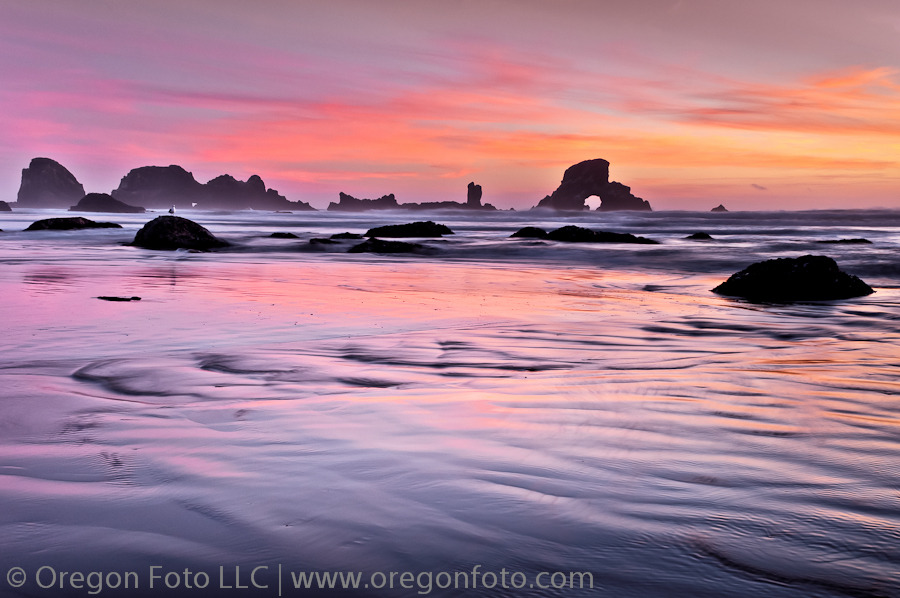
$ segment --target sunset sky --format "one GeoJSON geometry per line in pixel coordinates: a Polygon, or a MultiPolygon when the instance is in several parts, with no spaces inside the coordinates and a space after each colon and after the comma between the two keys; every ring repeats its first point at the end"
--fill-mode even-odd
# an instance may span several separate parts
{"type": "Polygon", "coordinates": [[[287,197],[324,207],[343,191],[362,198],[395,193],[400,202],[463,200],[470,180],[484,186],[484,200],[503,208],[529,208],[556,187],[566,166],[591,157],[610,160],[612,176],[659,209],[709,209],[722,202],[731,209],[797,209],[839,207],[900,207],[900,3],[895,0],[545,0],[327,0],[0,0],[0,199],[14,202],[22,170],[33,156],[47,156],[64,164],[91,191],[110,191],[132,167],[181,164],[203,182],[225,172],[243,180],[255,173],[287,197]]]}

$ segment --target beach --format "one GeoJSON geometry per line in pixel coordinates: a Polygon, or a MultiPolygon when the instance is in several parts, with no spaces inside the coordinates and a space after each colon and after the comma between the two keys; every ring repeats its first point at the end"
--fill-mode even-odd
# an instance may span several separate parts
{"type": "Polygon", "coordinates": [[[60,210],[20,210],[0,216],[0,387],[0,542],[8,565],[23,568],[22,587],[2,586],[0,596],[85,596],[91,588],[58,572],[102,572],[103,595],[196,596],[227,595],[453,596],[464,592],[439,580],[467,581],[465,596],[726,596],[823,597],[900,595],[900,364],[900,211],[558,213],[547,212],[305,213],[179,211],[233,245],[215,252],[153,251],[125,245],[154,214],[91,215],[123,224],[123,229],[21,232],[34,219],[68,215],[60,210]],[[752,262],[808,254],[827,255],[874,287],[873,295],[841,301],[765,305],[717,295],[709,290],[752,262]],[[308,239],[418,219],[446,223],[456,234],[420,241],[429,251],[403,255],[347,254],[354,241],[312,246],[308,239]],[[508,237],[520,227],[567,225],[647,236],[659,245],[573,244],[508,237]],[[326,590],[296,587],[299,572],[359,572],[366,587],[326,590]],[[862,237],[872,244],[822,244],[818,241],[862,237]],[[684,239],[698,230],[711,234],[712,242],[684,239]],[[141,297],[139,301],[105,302],[99,296],[141,297]],[[293,232],[299,239],[273,239],[272,232],[293,232]],[[125,571],[140,585],[125,590],[125,571]]]}

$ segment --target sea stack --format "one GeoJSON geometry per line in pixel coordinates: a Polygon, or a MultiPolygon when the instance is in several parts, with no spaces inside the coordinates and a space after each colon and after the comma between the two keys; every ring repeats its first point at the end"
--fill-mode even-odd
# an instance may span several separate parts
{"type": "Polygon", "coordinates": [[[651,211],[650,203],[632,194],[630,187],[614,181],[609,181],[609,162],[602,159],[594,159],[581,162],[566,169],[562,181],[556,190],[538,203],[537,208],[549,208],[560,210],[582,211],[586,209],[585,199],[592,196],[597,196],[602,200],[598,211],[630,210],[641,211],[651,211]]]}
{"type": "Polygon", "coordinates": [[[25,208],[67,208],[72,205],[85,195],[84,186],[63,166],[50,158],[38,157],[32,159],[28,167],[22,170],[22,178],[17,197],[17,206],[25,208]]]}

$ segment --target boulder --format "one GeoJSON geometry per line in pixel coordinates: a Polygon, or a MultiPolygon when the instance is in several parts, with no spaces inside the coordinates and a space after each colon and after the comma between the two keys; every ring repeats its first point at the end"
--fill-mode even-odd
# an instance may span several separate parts
{"type": "Polygon", "coordinates": [[[637,236],[627,233],[617,233],[602,231],[596,231],[589,229],[572,225],[568,225],[547,233],[547,238],[555,241],[589,243],[623,243],[646,244],[658,244],[658,242],[644,237],[637,236]]]}
{"type": "Polygon", "coordinates": [[[363,239],[364,237],[363,235],[356,233],[345,232],[343,233],[338,233],[331,235],[330,239],[363,239]]]}
{"type": "Polygon", "coordinates": [[[411,237],[440,237],[445,234],[454,234],[452,230],[447,226],[430,221],[394,225],[388,225],[369,229],[365,235],[367,237],[388,237],[392,238],[411,237]]]}
{"type": "Polygon", "coordinates": [[[798,258],[778,258],[755,263],[732,275],[728,280],[714,288],[713,292],[723,295],[741,297],[753,301],[778,302],[829,300],[844,299],[867,295],[874,292],[872,288],[857,277],[841,271],[835,261],[830,257],[818,255],[806,255],[798,258]]]}
{"type": "Polygon", "coordinates": [[[117,200],[108,194],[100,193],[89,193],[82,198],[76,205],[69,208],[69,211],[96,212],[119,213],[143,213],[146,211],[144,207],[132,206],[117,200]]]}
{"type": "Polygon", "coordinates": [[[31,160],[29,167],[22,170],[22,178],[17,197],[17,206],[27,208],[65,208],[72,205],[85,195],[84,187],[67,169],[57,162],[48,158],[39,157],[31,160]]]}
{"type": "Polygon", "coordinates": [[[385,195],[377,199],[359,199],[341,192],[339,194],[339,203],[331,202],[327,208],[327,211],[347,211],[354,212],[370,210],[397,209],[400,208],[393,194],[385,195]]]}
{"type": "Polygon", "coordinates": [[[597,196],[602,200],[598,211],[627,210],[651,211],[651,207],[648,202],[631,194],[630,188],[620,183],[609,181],[609,162],[602,159],[594,159],[581,162],[566,169],[561,183],[555,191],[540,201],[536,207],[560,210],[572,210],[581,211],[586,209],[585,199],[592,196],[597,196]]]}
{"type": "Polygon", "coordinates": [[[509,237],[513,238],[532,238],[545,239],[548,237],[548,233],[543,229],[537,227],[530,226],[519,229],[509,237]]]}
{"type": "Polygon", "coordinates": [[[181,217],[165,215],[158,217],[147,223],[137,232],[132,245],[148,249],[168,250],[183,249],[206,250],[225,247],[230,244],[215,237],[204,227],[190,220],[181,217]]]}
{"type": "Polygon", "coordinates": [[[712,236],[707,233],[703,232],[697,232],[692,234],[685,237],[685,239],[694,240],[714,240],[712,236]]]}
{"type": "Polygon", "coordinates": [[[63,217],[57,218],[44,219],[34,222],[25,229],[27,231],[52,230],[75,230],[95,228],[122,228],[120,224],[108,222],[97,222],[81,217],[63,217]]]}
{"type": "Polygon", "coordinates": [[[816,241],[816,243],[825,244],[873,244],[870,240],[863,238],[848,238],[846,239],[826,240],[822,240],[816,241]]]}
{"type": "Polygon", "coordinates": [[[299,238],[296,234],[288,232],[274,232],[268,237],[272,238],[289,239],[297,239],[299,238]]]}
{"type": "Polygon", "coordinates": [[[711,209],[711,212],[728,212],[728,210],[724,207],[725,206],[721,204],[711,209]]]}
{"type": "Polygon", "coordinates": [[[8,203],[4,201],[0,201],[0,212],[10,212],[13,210],[12,209],[8,203]]]}
{"type": "Polygon", "coordinates": [[[348,249],[348,253],[410,253],[419,251],[424,249],[423,245],[417,243],[413,243],[398,241],[387,241],[375,238],[370,238],[363,242],[348,249]]]}

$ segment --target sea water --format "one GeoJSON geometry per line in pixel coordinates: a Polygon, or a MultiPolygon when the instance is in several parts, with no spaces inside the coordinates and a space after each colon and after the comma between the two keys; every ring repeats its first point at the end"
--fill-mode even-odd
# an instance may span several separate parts
{"type": "Polygon", "coordinates": [[[212,253],[150,251],[128,246],[138,228],[157,214],[87,216],[121,223],[122,229],[22,232],[30,222],[64,212],[24,210],[0,215],[0,569],[0,596],[300,596],[899,596],[900,580],[900,211],[582,213],[571,217],[539,212],[340,213],[182,212],[233,245],[212,253]],[[876,288],[874,295],[845,301],[761,305],[713,294],[709,290],[752,261],[813,253],[829,256],[876,288]],[[401,255],[347,254],[354,241],[310,245],[309,239],[419,218],[448,224],[457,234],[421,241],[428,251],[401,255]],[[569,224],[651,237],[660,245],[572,244],[508,237],[522,225],[552,228],[569,224]],[[356,590],[332,579],[335,590],[315,589],[321,574],[359,574],[356,590]],[[816,241],[861,237],[872,244],[821,244],[816,241]],[[713,235],[713,242],[684,239],[697,230],[713,235]],[[99,296],[141,297],[140,301],[108,302],[99,296]],[[295,233],[299,239],[270,238],[277,231],[295,233]]]}

